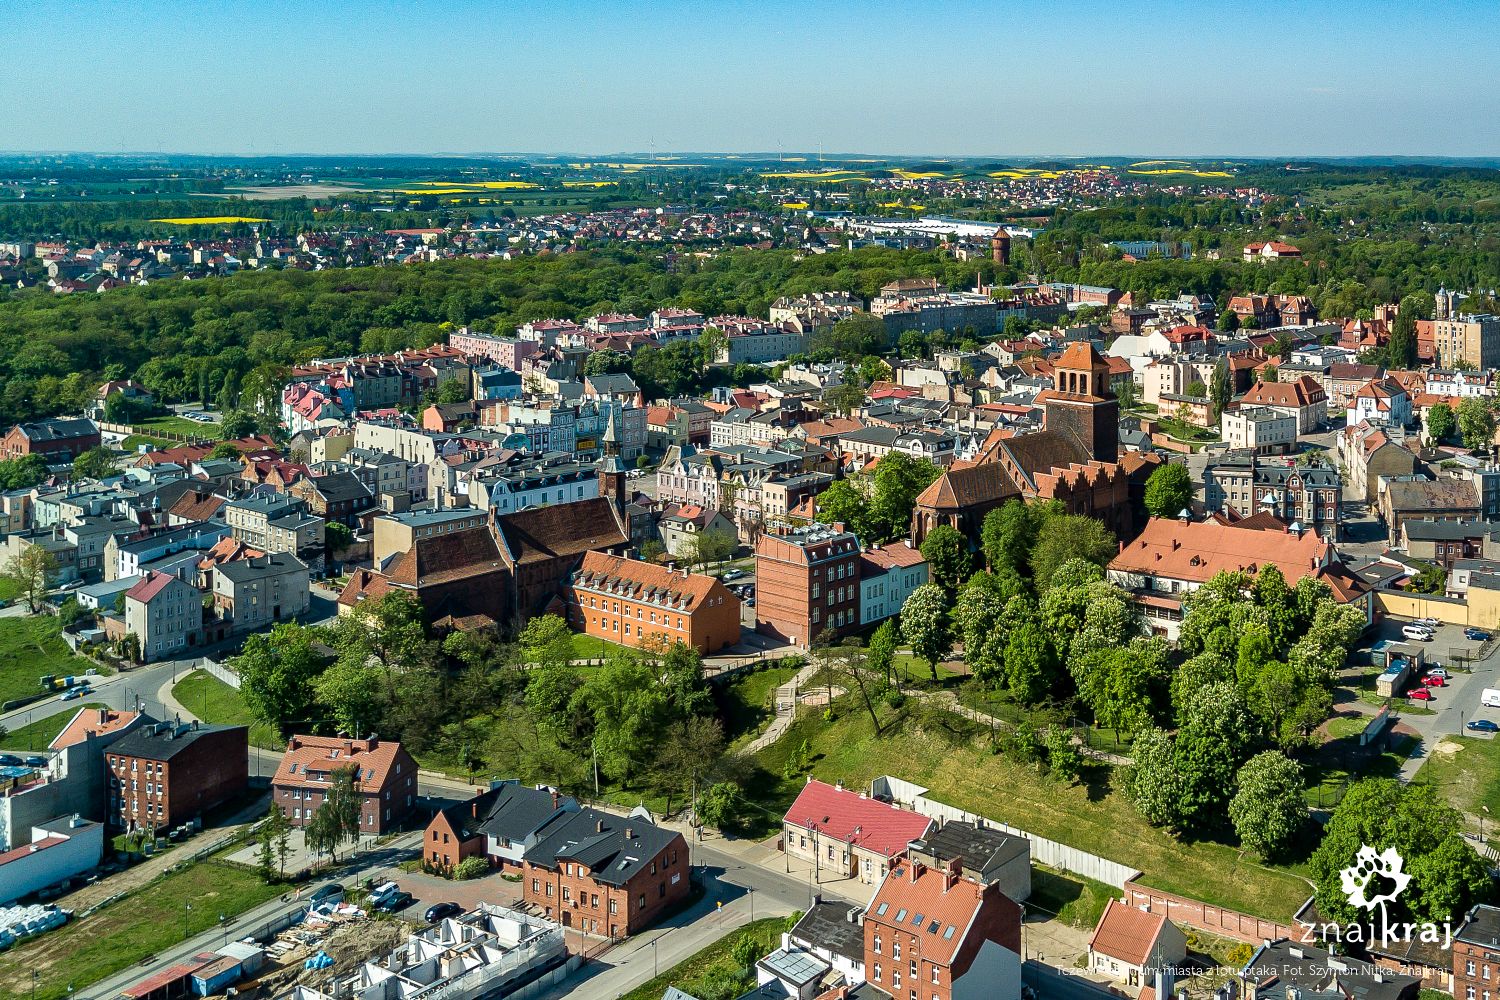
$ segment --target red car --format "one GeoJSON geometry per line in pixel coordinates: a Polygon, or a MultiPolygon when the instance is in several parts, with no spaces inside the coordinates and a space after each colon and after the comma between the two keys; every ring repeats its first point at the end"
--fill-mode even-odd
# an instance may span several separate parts
{"type": "Polygon", "coordinates": [[[1421,684],[1427,687],[1441,687],[1446,686],[1446,682],[1441,676],[1428,675],[1421,678],[1421,684]]]}
{"type": "Polygon", "coordinates": [[[1425,688],[1418,688],[1409,692],[1408,697],[1414,700],[1424,701],[1433,700],[1434,697],[1431,691],[1425,688]]]}

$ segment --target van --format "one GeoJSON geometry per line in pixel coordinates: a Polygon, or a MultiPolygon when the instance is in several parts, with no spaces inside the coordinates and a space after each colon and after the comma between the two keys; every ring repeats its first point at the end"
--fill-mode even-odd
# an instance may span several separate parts
{"type": "Polygon", "coordinates": [[[370,891],[369,898],[371,902],[378,905],[386,898],[393,895],[399,891],[399,886],[393,881],[388,881],[377,886],[370,891]]]}
{"type": "Polygon", "coordinates": [[[1500,708],[1500,689],[1483,689],[1481,697],[1481,702],[1483,706],[1500,708]]]}
{"type": "Polygon", "coordinates": [[[1422,625],[1414,624],[1409,624],[1402,627],[1402,633],[1405,638],[1417,641],[1429,641],[1433,639],[1434,635],[1432,630],[1422,625]]]}

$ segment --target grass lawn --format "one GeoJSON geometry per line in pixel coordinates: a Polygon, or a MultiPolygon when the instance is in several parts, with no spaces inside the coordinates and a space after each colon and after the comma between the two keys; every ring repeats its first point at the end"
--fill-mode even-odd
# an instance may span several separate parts
{"type": "Polygon", "coordinates": [[[48,615],[0,618],[0,703],[41,692],[39,678],[44,675],[80,675],[92,668],[102,675],[110,672],[91,661],[73,654],[61,638],[61,624],[58,618],[48,615]]]}
{"type": "Polygon", "coordinates": [[[1487,835],[1491,818],[1500,819],[1500,740],[1449,736],[1438,742],[1417,774],[1416,780],[1437,786],[1439,795],[1455,807],[1471,815],[1485,815],[1487,835]],[[1489,811],[1488,815],[1484,814],[1481,807],[1489,811]]]}
{"type": "Polygon", "coordinates": [[[20,585],[16,580],[9,578],[0,578],[0,600],[8,604],[16,600],[21,596],[22,590],[20,585]]]}
{"type": "Polygon", "coordinates": [[[195,670],[177,682],[173,689],[173,696],[184,706],[204,721],[214,724],[250,725],[249,739],[252,745],[270,749],[284,748],[285,742],[275,727],[256,720],[244,703],[239,691],[203,670],[195,670]]]}
{"type": "Polygon", "coordinates": [[[775,690],[795,676],[796,669],[784,667],[771,667],[738,676],[732,681],[716,688],[721,719],[723,723],[726,741],[732,745],[736,740],[752,737],[775,715],[773,701],[775,690]]]}
{"type": "Polygon", "coordinates": [[[1118,896],[1119,892],[1109,885],[1085,877],[1032,863],[1032,893],[1024,905],[1054,915],[1065,924],[1082,930],[1093,930],[1109,900],[1118,896]]]}
{"type": "Polygon", "coordinates": [[[1120,793],[1121,775],[1106,765],[1092,765],[1085,774],[1085,784],[1068,786],[987,750],[985,734],[952,714],[919,709],[914,701],[882,718],[884,733],[876,738],[868,714],[844,699],[833,722],[825,725],[818,713],[804,713],[783,739],[756,756],[757,766],[743,776],[750,796],[762,809],[771,829],[803,785],[802,775],[782,776],[786,760],[805,739],[811,745],[813,774],[828,782],[842,779],[849,787],[865,787],[873,777],[888,773],[927,786],[934,798],[1140,869],[1151,886],[1288,923],[1309,892],[1309,885],[1291,870],[1267,868],[1251,861],[1237,847],[1213,842],[1183,843],[1146,823],[1120,793]]]}
{"type": "Polygon", "coordinates": [[[39,972],[36,995],[39,1000],[67,997],[69,985],[80,990],[184,939],[184,913],[189,936],[217,925],[219,914],[237,915],[286,891],[284,886],[266,885],[253,871],[215,861],[203,861],[151,882],[126,898],[86,918],[22,944],[0,956],[0,996],[19,997],[31,995],[33,969],[39,972]],[[192,902],[192,911],[185,911],[185,902],[192,902]]]}
{"type": "Polygon", "coordinates": [[[0,740],[0,749],[15,751],[43,751],[70,720],[74,718],[78,709],[94,710],[106,707],[102,702],[78,701],[70,704],[68,710],[8,731],[0,740]]]}
{"type": "Polygon", "coordinates": [[[793,925],[787,918],[769,918],[755,921],[735,930],[667,971],[623,996],[620,1000],[660,1000],[668,987],[673,986],[691,995],[732,997],[741,995],[755,985],[754,960],[779,947],[781,933],[793,925]],[[747,940],[755,944],[754,957],[748,966],[742,965],[732,955],[737,944],[747,940]]]}
{"type": "Polygon", "coordinates": [[[147,419],[133,427],[144,430],[148,434],[152,431],[183,435],[206,440],[217,440],[222,436],[219,423],[201,423],[178,415],[167,415],[147,419]]]}
{"type": "MultiPolygon", "coordinates": [[[[1368,777],[1395,777],[1418,741],[1414,736],[1397,736],[1390,749],[1378,754],[1361,755],[1358,745],[1358,736],[1364,727],[1362,723],[1349,735],[1331,739],[1318,750],[1312,762],[1304,768],[1306,781],[1305,800],[1311,808],[1331,809],[1336,806],[1352,781],[1368,777]]],[[[1345,723],[1345,718],[1335,718],[1332,723],[1345,723]]],[[[1330,723],[1330,736],[1335,727],[1330,723]]]]}
{"type": "Polygon", "coordinates": [[[603,659],[609,657],[613,651],[627,648],[600,638],[575,632],[572,636],[573,655],[574,659],[603,659]]]}

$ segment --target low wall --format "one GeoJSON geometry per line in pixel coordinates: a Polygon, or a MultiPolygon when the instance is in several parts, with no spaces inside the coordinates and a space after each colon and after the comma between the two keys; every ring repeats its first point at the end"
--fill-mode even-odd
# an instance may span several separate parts
{"type": "Polygon", "coordinates": [[[1123,885],[1126,903],[1152,913],[1164,913],[1172,922],[1254,944],[1282,938],[1301,939],[1302,929],[1292,927],[1144,886],[1131,879],[1123,885]]]}
{"type": "Polygon", "coordinates": [[[1186,454],[1191,454],[1193,450],[1191,443],[1176,440],[1161,432],[1153,432],[1150,436],[1151,443],[1155,447],[1163,450],[1186,454]]]}
{"type": "Polygon", "coordinates": [[[199,666],[212,676],[235,689],[239,689],[241,685],[238,673],[225,665],[205,657],[200,659],[199,666]]]}
{"type": "Polygon", "coordinates": [[[1050,867],[1067,871],[1119,888],[1140,875],[1139,869],[1031,833],[936,800],[928,796],[926,788],[909,781],[891,776],[882,776],[872,781],[872,794],[889,798],[894,802],[919,814],[941,822],[964,821],[1025,838],[1030,842],[1032,860],[1050,867]]]}
{"type": "Polygon", "coordinates": [[[1437,595],[1418,594],[1404,591],[1378,590],[1374,592],[1377,605],[1385,614],[1405,618],[1421,618],[1430,617],[1451,625],[1466,626],[1472,625],[1470,604],[1467,600],[1437,595]]]}

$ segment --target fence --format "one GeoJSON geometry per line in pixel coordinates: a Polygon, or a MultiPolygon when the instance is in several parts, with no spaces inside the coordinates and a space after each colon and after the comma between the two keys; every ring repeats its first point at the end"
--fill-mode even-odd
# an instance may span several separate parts
{"type": "Polygon", "coordinates": [[[207,657],[202,657],[199,661],[199,667],[204,670],[212,676],[235,689],[239,689],[241,685],[239,676],[236,671],[207,657]]]}
{"type": "Polygon", "coordinates": [[[909,781],[891,776],[882,776],[872,781],[872,794],[885,797],[920,814],[941,822],[964,821],[1025,838],[1030,842],[1032,860],[1050,867],[1068,871],[1119,888],[1124,888],[1128,882],[1141,874],[1138,869],[1093,854],[1089,852],[1036,835],[1021,829],[938,801],[928,796],[926,788],[909,781]]]}
{"type": "Polygon", "coordinates": [[[1128,904],[1152,913],[1164,913],[1170,921],[1253,944],[1283,938],[1301,939],[1302,930],[1214,905],[1190,899],[1141,885],[1132,879],[1123,886],[1128,904]]]}

